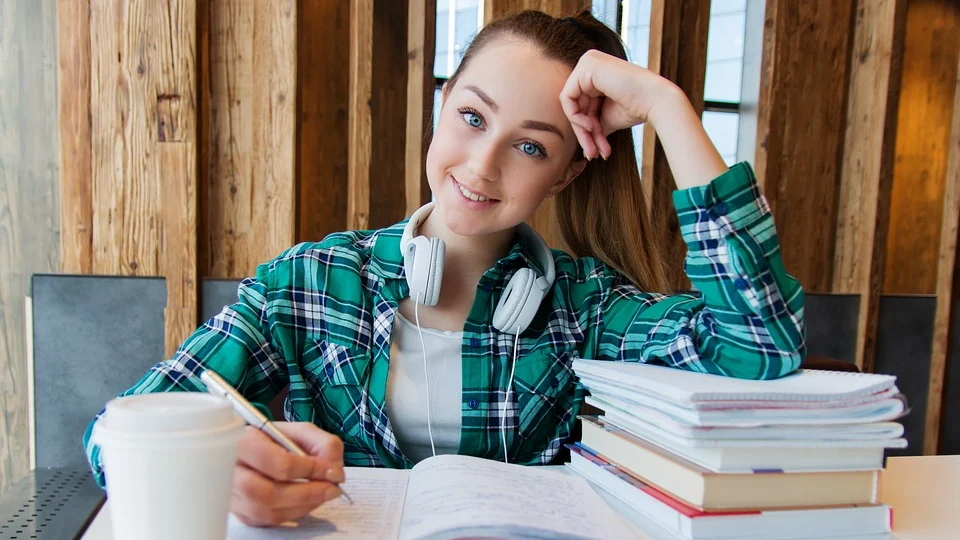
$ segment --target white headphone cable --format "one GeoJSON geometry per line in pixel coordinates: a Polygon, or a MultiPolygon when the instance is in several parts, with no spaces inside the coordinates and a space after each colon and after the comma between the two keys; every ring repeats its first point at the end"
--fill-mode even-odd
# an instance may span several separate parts
{"type": "Polygon", "coordinates": [[[517,351],[519,339],[519,335],[521,330],[519,325],[515,336],[514,347],[513,360],[503,408],[503,413],[501,416],[501,434],[504,451],[504,459],[505,463],[509,463],[508,458],[508,452],[505,433],[506,415],[506,411],[507,407],[511,402],[510,396],[513,382],[517,358],[517,351]]]}
{"type": "Polygon", "coordinates": [[[419,320],[418,309],[420,302],[421,291],[417,291],[417,300],[415,303],[415,318],[421,345],[425,378],[426,390],[426,398],[427,426],[431,445],[432,455],[436,457],[436,452],[434,440],[432,433],[431,420],[431,407],[429,383],[429,379],[427,371],[427,363],[425,349],[425,344],[419,320]]]}

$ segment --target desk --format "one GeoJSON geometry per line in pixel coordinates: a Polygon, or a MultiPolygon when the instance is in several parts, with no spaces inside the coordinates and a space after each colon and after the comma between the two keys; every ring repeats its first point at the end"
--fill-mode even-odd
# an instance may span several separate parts
{"type": "MultiPolygon", "coordinates": [[[[889,458],[881,481],[881,500],[894,507],[894,537],[899,540],[943,540],[960,538],[960,456],[919,456],[889,458]]],[[[105,504],[102,509],[94,508],[97,513],[80,540],[111,540],[109,517],[109,505],[105,504]]],[[[643,519],[622,503],[600,490],[600,495],[629,522],[642,525],[643,519]]],[[[645,534],[640,527],[637,531],[637,540],[659,540],[654,536],[645,534]]],[[[560,474],[573,474],[565,466],[553,467],[560,474]]],[[[55,538],[75,538],[76,530],[55,538]]],[[[857,537],[857,540],[871,540],[878,537],[857,537]]],[[[6,536],[0,533],[0,540],[5,540],[6,536]]]]}
{"type": "Polygon", "coordinates": [[[73,540],[77,539],[100,508],[104,501],[104,494],[86,467],[46,468],[34,470],[8,488],[0,499],[0,539],[73,540]]]}

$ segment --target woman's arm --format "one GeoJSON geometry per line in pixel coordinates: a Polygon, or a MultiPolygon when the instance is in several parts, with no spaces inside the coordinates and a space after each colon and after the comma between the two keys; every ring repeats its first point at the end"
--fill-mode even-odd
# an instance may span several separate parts
{"type": "Polygon", "coordinates": [[[586,53],[571,74],[560,98],[587,158],[610,156],[607,134],[645,122],[655,126],[679,189],[672,195],[683,237],[688,249],[684,270],[699,294],[661,295],[640,291],[624,278],[613,278],[602,286],[606,288],[594,325],[595,335],[586,345],[582,354],[607,359],[658,362],[682,368],[744,378],[775,378],[796,370],[804,354],[803,292],[798,281],[784,271],[772,216],[747,163],[727,169],[683,93],[669,81],[641,67],[596,51],[586,53]]]}

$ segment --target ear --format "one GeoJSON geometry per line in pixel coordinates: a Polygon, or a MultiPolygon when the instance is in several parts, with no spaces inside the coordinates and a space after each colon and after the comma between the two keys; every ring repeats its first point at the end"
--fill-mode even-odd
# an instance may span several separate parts
{"type": "Polygon", "coordinates": [[[584,159],[578,159],[574,158],[570,163],[559,180],[552,186],[548,196],[553,197],[564,189],[583,172],[588,162],[584,159]]]}

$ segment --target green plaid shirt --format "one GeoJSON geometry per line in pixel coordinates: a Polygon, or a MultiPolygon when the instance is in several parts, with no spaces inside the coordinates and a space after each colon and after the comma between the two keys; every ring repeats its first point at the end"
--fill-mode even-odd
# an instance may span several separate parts
{"type": "MultiPolygon", "coordinates": [[[[497,332],[491,324],[493,311],[509,278],[521,267],[537,267],[520,243],[482,276],[464,330],[462,346],[462,431],[458,453],[503,460],[500,419],[506,413],[506,440],[511,461],[527,464],[549,463],[569,439],[585,392],[570,369],[573,358],[656,362],[685,369],[745,378],[775,378],[797,369],[804,354],[803,294],[800,284],[784,270],[773,220],[748,164],[738,164],[706,186],[674,192],[674,201],[688,253],[684,268],[697,291],[691,294],[666,295],[638,290],[626,278],[592,257],[577,259],[555,250],[556,281],[529,328],[520,337],[513,390],[506,403],[514,336],[497,332]]],[[[407,468],[413,465],[398,446],[385,405],[392,328],[399,301],[408,296],[400,247],[403,222],[382,230],[335,233],[319,243],[299,244],[257,269],[256,276],[241,282],[238,301],[199,328],[172,358],[155,366],[124,395],[181,389],[202,390],[198,375],[206,367],[213,368],[261,409],[289,384],[284,410],[286,420],[311,422],[343,439],[345,465],[407,468]]],[[[98,447],[89,443],[91,424],[83,441],[98,482],[103,480],[98,447]]]]}

